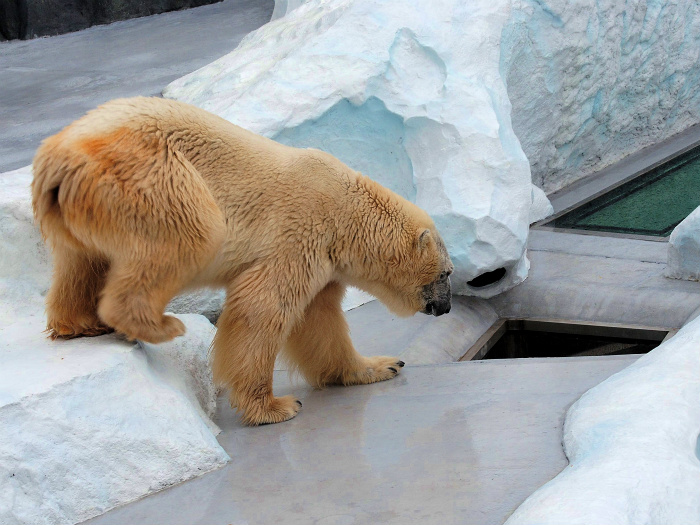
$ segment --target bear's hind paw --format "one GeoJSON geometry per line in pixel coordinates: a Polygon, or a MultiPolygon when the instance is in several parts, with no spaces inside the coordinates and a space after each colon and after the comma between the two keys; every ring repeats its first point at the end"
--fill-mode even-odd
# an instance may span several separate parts
{"type": "Polygon", "coordinates": [[[94,337],[110,333],[114,331],[111,327],[105,325],[99,322],[84,324],[83,323],[75,324],[59,322],[49,322],[45,332],[51,340],[62,339],[71,339],[79,337],[94,337]]]}

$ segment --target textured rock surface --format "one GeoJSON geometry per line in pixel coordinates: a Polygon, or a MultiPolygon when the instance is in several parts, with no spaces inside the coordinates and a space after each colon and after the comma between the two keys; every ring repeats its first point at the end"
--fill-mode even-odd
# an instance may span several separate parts
{"type": "MultiPolygon", "coordinates": [[[[693,0],[645,0],[631,3],[612,0],[500,0],[499,4],[510,7],[510,15],[500,34],[501,44],[500,69],[512,106],[512,126],[531,165],[533,182],[549,193],[614,163],[627,155],[672,136],[700,122],[700,92],[695,88],[700,80],[700,4],[693,0]]],[[[305,0],[277,0],[274,18],[288,14],[305,0]]]]}
{"type": "Polygon", "coordinates": [[[112,336],[51,342],[45,336],[44,297],[50,282],[51,265],[48,253],[33,222],[29,189],[32,173],[29,167],[0,175],[0,236],[2,243],[0,262],[0,469],[0,524],[76,523],[170,485],[201,474],[222,465],[229,458],[215,440],[216,427],[208,418],[214,413],[216,398],[207,357],[215,329],[207,319],[198,315],[181,316],[188,334],[164,345],[131,344],[112,336]]]}
{"type": "Polygon", "coordinates": [[[448,246],[456,268],[452,281],[455,292],[491,297],[525,278],[528,266],[524,250],[532,198],[529,166],[510,125],[510,105],[499,72],[499,38],[504,23],[510,14],[508,2],[478,2],[478,8],[453,0],[416,4],[407,10],[402,2],[328,1],[312,0],[248,36],[234,52],[168,86],[164,95],[198,105],[246,128],[291,145],[319,147],[424,207],[434,218],[448,246]],[[478,290],[465,284],[478,275],[504,266],[509,272],[501,282],[478,290]]]}
{"type": "Polygon", "coordinates": [[[636,525],[698,523],[700,519],[700,472],[698,431],[700,427],[700,359],[700,317],[686,326],[675,336],[630,366],[586,393],[569,409],[564,430],[564,447],[571,464],[560,475],[530,496],[507,521],[506,525],[585,524],[602,523],[620,525],[636,525]]]}
{"type": "Polygon", "coordinates": [[[514,0],[511,16],[502,33],[501,69],[513,108],[512,115],[513,127],[531,164],[534,182],[549,193],[615,162],[627,155],[678,133],[700,121],[700,15],[700,4],[693,0],[641,0],[637,2],[622,2],[615,0],[514,0]]]}
{"type": "Polygon", "coordinates": [[[207,356],[214,327],[202,316],[180,316],[189,331],[185,336],[157,347],[123,342],[112,336],[52,342],[42,332],[44,319],[22,320],[0,331],[0,342],[3,358],[0,370],[0,476],[3,480],[0,496],[0,522],[4,524],[76,523],[168,486],[202,474],[223,465],[229,458],[214,438],[216,428],[208,419],[206,412],[212,413],[215,403],[207,356]]]}
{"type": "Polygon", "coordinates": [[[31,167],[27,167],[0,174],[0,237],[2,241],[0,261],[0,328],[12,323],[19,317],[35,317],[44,319],[44,297],[50,285],[51,269],[50,255],[34,222],[31,205],[30,186],[32,180],[31,167]]]}
{"type": "Polygon", "coordinates": [[[668,258],[666,272],[667,276],[675,279],[700,280],[700,208],[697,208],[673,230],[668,243],[668,258]]]}

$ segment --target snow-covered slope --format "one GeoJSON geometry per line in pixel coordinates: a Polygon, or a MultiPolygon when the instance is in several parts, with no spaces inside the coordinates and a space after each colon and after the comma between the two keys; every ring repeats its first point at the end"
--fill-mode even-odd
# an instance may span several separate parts
{"type": "Polygon", "coordinates": [[[618,525],[648,525],[657,524],[676,525],[699,523],[700,513],[700,318],[696,318],[670,339],[626,369],[613,376],[588,392],[569,409],[564,430],[564,448],[571,464],[560,475],[530,496],[507,521],[506,525],[586,525],[595,524],[618,525]]]}
{"type": "Polygon", "coordinates": [[[275,0],[275,4],[271,18],[272,21],[285,16],[292,11],[301,5],[306,1],[304,0],[275,0]]]}
{"type": "Polygon", "coordinates": [[[510,12],[508,2],[441,0],[407,5],[402,1],[312,0],[247,36],[235,51],[168,86],[163,95],[198,105],[246,128],[291,145],[320,147],[418,204],[432,215],[446,242],[456,268],[452,281],[456,293],[491,296],[524,280],[528,270],[525,247],[533,195],[528,164],[510,124],[510,106],[499,70],[499,37],[510,12]],[[473,277],[503,267],[508,273],[498,284],[478,289],[466,285],[473,277]]]}

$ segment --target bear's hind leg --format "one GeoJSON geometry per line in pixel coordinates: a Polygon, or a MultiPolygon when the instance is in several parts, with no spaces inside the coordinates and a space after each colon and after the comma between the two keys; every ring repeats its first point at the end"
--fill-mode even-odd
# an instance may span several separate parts
{"type": "Polygon", "coordinates": [[[122,149],[113,154],[122,156],[145,154],[155,158],[165,157],[165,164],[158,169],[138,164],[132,169],[128,159],[122,159],[123,169],[130,170],[128,176],[120,178],[118,173],[112,177],[118,184],[105,184],[98,200],[110,205],[98,230],[90,232],[90,237],[110,258],[110,268],[98,308],[98,314],[105,323],[132,339],[138,339],[155,344],[168,341],[185,333],[184,324],[177,318],[163,314],[168,302],[189,283],[215,256],[225,237],[226,227],[223,216],[205,182],[189,161],[179,152],[161,144],[164,149],[139,153],[138,144],[133,144],[132,152],[127,141],[122,149]]]}
{"type": "Polygon", "coordinates": [[[285,353],[298,368],[310,384],[320,387],[330,384],[340,384],[344,385],[365,384],[391,379],[397,375],[404,363],[396,358],[383,356],[373,357],[364,357],[356,351],[350,339],[348,326],[341,308],[341,302],[346,288],[338,282],[330,282],[313,300],[307,308],[302,322],[297,325],[290,335],[285,346],[285,353]]]}
{"type": "Polygon", "coordinates": [[[173,254],[153,254],[148,257],[114,261],[111,266],[98,308],[99,317],[107,324],[131,339],[137,339],[156,344],[168,341],[185,333],[184,324],[177,318],[164,314],[164,310],[168,303],[186,283],[190,274],[182,271],[182,263],[173,254]]]}
{"type": "Polygon", "coordinates": [[[98,318],[97,309],[99,293],[104,286],[108,263],[102,259],[90,256],[73,242],[66,241],[54,244],[53,253],[54,267],[52,281],[46,300],[47,318],[47,331],[52,339],[61,338],[68,339],[83,336],[97,336],[114,331],[98,318]]]}

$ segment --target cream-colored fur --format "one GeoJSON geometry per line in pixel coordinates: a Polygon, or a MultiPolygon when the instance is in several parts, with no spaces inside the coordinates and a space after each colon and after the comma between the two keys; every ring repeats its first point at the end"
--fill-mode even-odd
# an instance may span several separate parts
{"type": "Polygon", "coordinates": [[[185,333],[181,321],[162,313],[169,300],[183,289],[203,286],[224,287],[228,293],[214,342],[213,367],[215,381],[228,387],[247,424],[277,423],[295,416],[302,404],[290,396],[275,398],[271,390],[274,361],[281,347],[312,385],[369,383],[394,377],[403,363],[391,357],[364,358],[353,349],[340,305],[346,284],[352,284],[371,292],[398,314],[409,315],[425,309],[430,294],[440,295],[452,266],[432,220],[419,208],[322,152],[288,147],[247,131],[193,106],[156,97],[112,100],[43,142],[34,160],[33,203],[35,216],[53,251],[54,276],[47,300],[48,330],[53,337],[93,336],[115,329],[130,338],[159,343],[185,333]]]}

